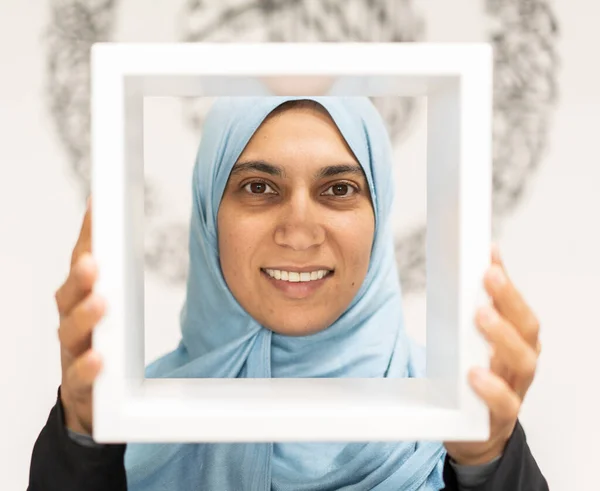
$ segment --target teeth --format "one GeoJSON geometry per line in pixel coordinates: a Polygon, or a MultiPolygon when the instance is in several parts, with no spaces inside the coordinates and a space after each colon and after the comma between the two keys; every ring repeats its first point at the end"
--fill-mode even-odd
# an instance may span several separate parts
{"type": "Polygon", "coordinates": [[[281,270],[266,269],[265,272],[270,276],[278,280],[293,282],[306,282],[313,281],[321,279],[330,272],[327,270],[320,270],[309,272],[301,272],[303,273],[283,271],[281,270]]]}

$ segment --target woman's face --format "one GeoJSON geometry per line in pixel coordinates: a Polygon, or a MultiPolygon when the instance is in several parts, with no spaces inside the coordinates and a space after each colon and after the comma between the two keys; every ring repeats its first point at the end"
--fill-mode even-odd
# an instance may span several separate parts
{"type": "Polygon", "coordinates": [[[343,313],[355,296],[367,273],[374,234],[374,215],[366,179],[360,166],[330,116],[309,108],[290,108],[267,118],[253,136],[233,168],[218,213],[218,235],[221,267],[228,286],[236,299],[247,312],[262,325],[278,333],[289,335],[308,335],[327,328],[343,313]]]}

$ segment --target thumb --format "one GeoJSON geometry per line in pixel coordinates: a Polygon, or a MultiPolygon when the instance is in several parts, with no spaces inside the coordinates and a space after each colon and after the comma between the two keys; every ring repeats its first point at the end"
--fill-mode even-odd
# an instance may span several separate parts
{"type": "Polygon", "coordinates": [[[92,206],[91,195],[88,199],[85,213],[78,238],[71,257],[71,266],[72,268],[82,254],[91,252],[92,242],[91,234],[92,232],[92,206]]]}
{"type": "Polygon", "coordinates": [[[500,252],[498,244],[494,242],[491,247],[491,259],[492,263],[497,265],[500,266],[504,271],[505,269],[504,264],[500,255],[500,252]]]}

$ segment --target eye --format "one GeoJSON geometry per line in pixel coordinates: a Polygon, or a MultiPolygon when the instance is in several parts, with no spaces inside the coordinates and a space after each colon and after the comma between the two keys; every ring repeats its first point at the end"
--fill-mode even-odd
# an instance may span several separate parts
{"type": "Polygon", "coordinates": [[[347,197],[352,196],[357,190],[355,187],[347,183],[337,183],[327,189],[323,194],[324,196],[328,196],[347,197]]]}
{"type": "Polygon", "coordinates": [[[267,183],[260,181],[256,181],[246,184],[243,188],[250,194],[275,194],[275,192],[267,183]]]}

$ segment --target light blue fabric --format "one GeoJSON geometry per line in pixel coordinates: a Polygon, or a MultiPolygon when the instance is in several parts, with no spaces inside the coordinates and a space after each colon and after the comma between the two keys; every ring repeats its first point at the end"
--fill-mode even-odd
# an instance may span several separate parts
{"type": "MultiPolygon", "coordinates": [[[[368,98],[313,98],[326,108],[363,168],[368,181],[375,212],[376,228],[370,264],[366,279],[346,312],[330,327],[314,335],[303,337],[288,337],[273,333],[257,324],[236,301],[227,286],[220,270],[217,237],[217,211],[231,169],[251,137],[271,111],[291,97],[223,98],[215,103],[206,120],[193,174],[193,205],[189,242],[190,263],[186,301],[181,313],[182,340],[178,348],[147,367],[147,377],[366,377],[423,377],[424,354],[410,343],[404,330],[400,288],[394,254],[390,216],[393,197],[392,160],[391,147],[384,124],[368,98]]],[[[131,491],[186,490],[237,491],[323,491],[332,490],[425,491],[443,488],[442,474],[445,451],[441,444],[412,442],[388,443],[369,443],[147,444],[128,444],[125,460],[129,487],[131,491]]]]}

